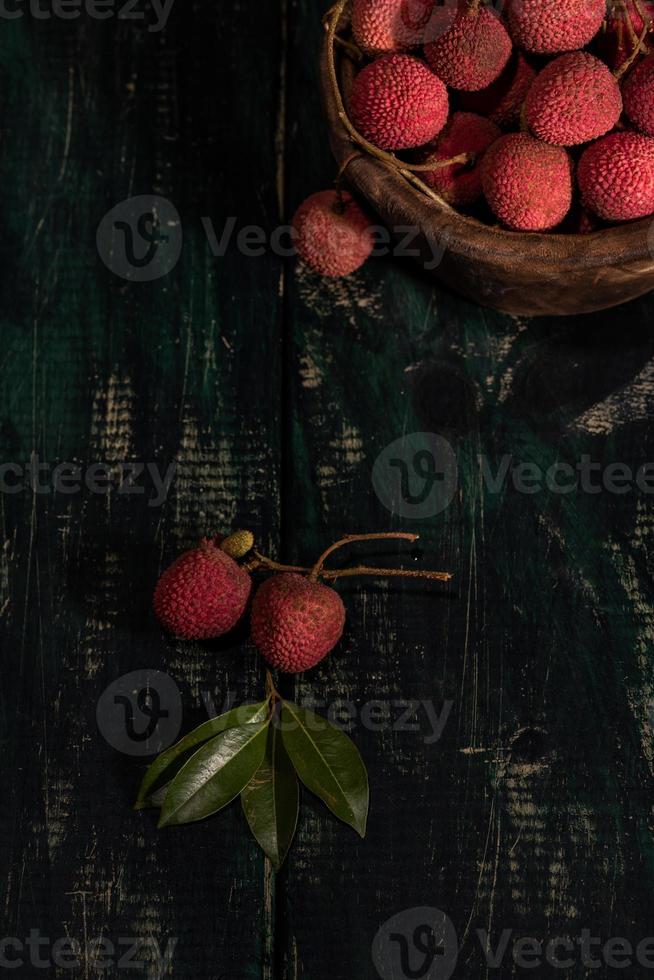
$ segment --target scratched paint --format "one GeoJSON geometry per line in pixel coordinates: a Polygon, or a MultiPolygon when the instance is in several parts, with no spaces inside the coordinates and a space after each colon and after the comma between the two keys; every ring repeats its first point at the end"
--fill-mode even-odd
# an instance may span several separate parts
{"type": "MultiPolygon", "coordinates": [[[[52,936],[145,935],[180,939],[170,976],[208,980],[370,980],[370,942],[385,918],[422,903],[446,909],[462,937],[479,925],[545,937],[583,926],[636,941],[651,933],[653,853],[651,834],[652,690],[651,520],[646,500],[561,500],[485,492],[471,463],[480,451],[551,462],[565,452],[633,462],[652,452],[650,359],[638,361],[643,339],[632,326],[650,308],[646,300],[595,343],[596,319],[570,328],[491,315],[434,287],[410,267],[377,260],[343,283],[327,283],[276,259],[212,261],[197,231],[197,215],[239,213],[267,227],[286,217],[286,198],[331,184],[334,175],[318,113],[315,55],[322,33],[314,3],[256,5],[250,0],[223,9],[200,5],[178,14],[163,42],[122,23],[78,35],[67,25],[4,25],[2,45],[5,179],[0,189],[5,224],[1,414],[3,451],[21,458],[40,442],[70,458],[149,456],[178,462],[179,476],[162,512],[84,497],[52,500],[1,498],[0,611],[3,650],[17,653],[0,692],[2,736],[11,768],[0,826],[3,902],[13,933],[46,926],[52,936]],[[261,690],[260,672],[245,632],[222,645],[184,645],[160,636],[148,607],[151,585],[162,565],[204,533],[242,522],[287,558],[310,559],[343,531],[399,527],[371,491],[369,462],[393,439],[443,418],[443,402],[457,404],[456,376],[474,393],[447,430],[462,461],[459,493],[446,513],[420,523],[422,560],[455,572],[451,591],[404,583],[349,582],[338,585],[348,610],[347,634],[331,660],[306,679],[286,682],[289,695],[366,703],[412,697],[455,702],[441,741],[428,747],[418,733],[358,726],[354,734],[370,770],[373,806],[368,839],[362,843],[306,795],[298,839],[287,869],[275,880],[250,841],[238,809],[183,833],[157,834],[150,817],[130,810],[143,765],[116,756],[95,731],[94,707],[105,685],[137,665],[168,670],[183,691],[186,728],[204,719],[203,692],[252,700],[261,690]],[[135,289],[113,280],[97,261],[90,232],[110,205],[151,187],[173,199],[183,217],[185,244],[180,266],[166,282],[135,289]],[[551,752],[506,760],[512,733],[529,724],[546,728],[551,752]],[[585,362],[602,368],[600,396],[584,370],[585,362]],[[617,368],[630,356],[640,365],[626,381],[617,368]],[[237,134],[242,153],[230,154],[226,132],[237,134]]],[[[414,561],[413,553],[374,547],[365,553],[372,561],[414,561]]],[[[491,976],[478,959],[463,957],[459,976],[491,976]]]]}

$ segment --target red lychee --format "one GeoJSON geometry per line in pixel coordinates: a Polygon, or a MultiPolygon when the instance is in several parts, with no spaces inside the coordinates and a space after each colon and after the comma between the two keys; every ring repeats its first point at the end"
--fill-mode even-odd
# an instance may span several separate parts
{"type": "Polygon", "coordinates": [[[437,141],[434,149],[426,155],[424,162],[446,160],[464,153],[473,153],[475,157],[473,164],[456,164],[422,174],[424,181],[436,190],[442,198],[452,205],[463,207],[474,203],[482,194],[480,171],[480,163],[484,153],[488,148],[501,134],[499,127],[491,121],[473,113],[456,112],[452,116],[444,132],[437,141]]]}
{"type": "Polygon", "coordinates": [[[406,51],[422,44],[424,32],[434,5],[434,0],[353,0],[351,21],[354,39],[366,55],[374,57],[387,53],[406,51]]]}
{"type": "Polygon", "coordinates": [[[497,80],[492,85],[473,93],[463,92],[459,98],[459,105],[461,109],[486,116],[503,129],[509,129],[518,125],[523,104],[528,91],[537,73],[526,60],[523,54],[518,51],[497,80]]]}
{"type": "Polygon", "coordinates": [[[281,573],[267,580],[257,591],[252,606],[252,639],[262,655],[272,667],[288,673],[298,673],[312,668],[330,652],[342,636],[345,622],[345,610],[342,600],[335,590],[321,583],[312,581],[297,573],[281,573]]]}
{"type": "Polygon", "coordinates": [[[435,39],[425,44],[425,56],[431,68],[451,88],[467,91],[475,91],[486,88],[500,76],[510,57],[512,49],[511,40],[500,19],[493,9],[485,6],[478,9],[471,9],[465,1],[459,9],[451,27],[435,39]]]}
{"type": "Polygon", "coordinates": [[[526,51],[541,54],[553,54],[576,50],[588,44],[600,29],[606,13],[606,0],[509,0],[508,7],[509,29],[514,42],[526,51]]]}
{"type": "Polygon", "coordinates": [[[162,625],[174,635],[186,639],[202,640],[215,638],[231,630],[238,622],[244,613],[252,587],[251,576],[235,560],[224,552],[213,540],[204,539],[198,547],[181,555],[161,576],[154,592],[154,610],[162,625]]]}
{"type": "Polygon", "coordinates": [[[429,142],[442,130],[448,115],[448,95],[444,84],[424,63],[411,55],[391,54],[381,58],[361,70],[355,78],[350,99],[350,110],[353,124],[367,140],[384,150],[396,150],[414,148],[429,142]]]}
{"type": "Polygon", "coordinates": [[[618,82],[605,64],[587,52],[580,51],[560,56],[548,64],[538,75],[529,89],[525,102],[525,119],[532,133],[541,140],[557,145],[570,146],[585,143],[602,136],[615,126],[622,112],[622,98],[618,82]]]}
{"type": "Polygon", "coordinates": [[[481,169],[483,191],[494,214],[512,230],[537,231],[552,229],[563,220],[570,208],[572,200],[572,170],[571,159],[565,149],[543,143],[525,133],[504,135],[492,145],[484,156],[481,169]]]}
{"type": "Polygon", "coordinates": [[[645,217],[654,213],[654,139],[631,131],[610,133],[587,148],[579,161],[577,176],[583,204],[600,217],[610,221],[624,221],[645,217]]]}
{"type": "Polygon", "coordinates": [[[347,276],[362,266],[369,257],[374,247],[374,239],[369,218],[349,194],[343,192],[341,200],[334,189],[313,194],[300,205],[292,221],[295,246],[299,255],[311,269],[324,276],[335,277],[347,276]]]}
{"type": "Polygon", "coordinates": [[[630,73],[623,86],[623,94],[625,111],[633,125],[645,135],[654,136],[654,54],[650,54],[630,73]]]}

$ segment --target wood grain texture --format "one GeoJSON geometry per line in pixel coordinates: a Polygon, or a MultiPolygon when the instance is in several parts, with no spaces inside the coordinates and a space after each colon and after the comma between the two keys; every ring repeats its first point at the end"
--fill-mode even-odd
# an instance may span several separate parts
{"type": "MultiPolygon", "coordinates": [[[[371,772],[372,810],[368,840],[362,842],[315,809],[305,819],[283,883],[286,945],[279,964],[283,978],[376,978],[369,950],[378,928],[395,913],[418,906],[437,906],[453,920],[462,948],[454,977],[521,976],[508,954],[501,969],[488,970],[474,932],[488,929],[495,947],[505,928],[516,937],[618,936],[636,944],[651,933],[652,886],[651,787],[652,576],[650,498],[645,495],[518,493],[510,484],[493,493],[480,480],[480,453],[495,473],[504,456],[546,468],[559,460],[575,464],[587,453],[600,465],[621,462],[635,470],[651,458],[651,343],[646,326],[651,298],[596,316],[530,320],[491,313],[430,286],[409,266],[378,259],[345,282],[327,283],[299,267],[291,281],[293,469],[298,490],[291,506],[298,558],[341,531],[398,528],[408,523],[385,510],[373,492],[371,473],[377,455],[408,432],[425,431],[445,435],[458,455],[459,491],[445,513],[408,525],[421,533],[424,564],[454,570],[455,587],[445,590],[413,585],[341,585],[349,616],[345,641],[330,662],[298,684],[297,697],[352,701],[430,699],[439,711],[448,699],[454,704],[441,741],[428,747],[419,734],[366,730],[360,719],[353,732],[371,772]]],[[[311,129],[305,85],[290,84],[290,115],[305,138],[288,162],[288,182],[298,193],[329,183],[322,138],[311,129]]],[[[321,38],[313,3],[299,4],[291,77],[305,80],[321,38]]],[[[592,975],[613,977],[618,972],[604,965],[592,975]]],[[[546,965],[541,975],[562,975],[546,965]]]]}
{"type": "MultiPolygon", "coordinates": [[[[131,810],[145,762],[119,754],[97,732],[95,706],[108,683],[134,669],[155,668],[168,672],[182,692],[185,730],[207,717],[203,698],[249,700],[259,696],[259,663],[240,635],[213,647],[166,642],[151,613],[150,596],[160,568],[201,536],[240,522],[252,527],[268,547],[279,523],[279,261],[273,257],[243,261],[231,251],[222,260],[211,257],[200,218],[208,215],[218,228],[231,216],[272,229],[278,222],[275,143],[281,39],[278,5],[243,3],[226,11],[200,2],[176,7],[165,34],[151,34],[139,24],[3,23],[2,62],[3,178],[3,365],[0,401],[3,461],[26,462],[33,450],[51,464],[139,461],[178,468],[166,505],[151,509],[144,497],[21,494],[2,497],[2,719],[6,797],[2,811],[3,935],[26,938],[32,928],[51,938],[143,937],[178,941],[167,976],[243,979],[263,976],[267,926],[263,862],[236,807],[216,824],[157,833],[153,816],[131,810]],[[185,232],[182,258],[170,276],[152,283],[130,284],[116,277],[100,262],[94,235],[104,212],[134,194],[157,193],[177,206],[185,232]],[[261,90],[247,112],[239,111],[235,95],[257,76],[261,90]],[[225,151],[237,139],[246,161],[225,151]]],[[[86,961],[78,976],[97,975],[86,961]]]]}
{"type": "MultiPolygon", "coordinates": [[[[547,938],[582,933],[639,941],[652,934],[652,516],[647,494],[519,493],[509,480],[495,493],[480,479],[480,453],[494,472],[507,456],[517,463],[621,462],[634,469],[653,458],[654,383],[651,297],[594,317],[526,320],[483,310],[427,282],[410,263],[376,259],[349,279],[328,283],[286,259],[211,256],[200,218],[210,216],[219,232],[228,216],[272,230],[310,191],[329,186],[335,175],[319,107],[320,6],[313,0],[220,6],[198,1],[176,9],[162,36],[129,24],[4,23],[0,46],[2,153],[0,461],[25,463],[33,450],[50,462],[177,462],[177,473],[166,505],[153,509],[139,496],[0,494],[0,624],[3,658],[0,713],[5,801],[0,813],[3,936],[85,937],[178,939],[167,975],[201,980],[375,980],[370,946],[381,924],[404,909],[435,905],[453,919],[462,947],[455,978],[522,976],[508,958],[499,971],[486,968],[474,930],[547,938]],[[238,807],[197,826],[156,833],[152,816],[130,810],[145,763],[118,753],[97,731],[96,704],[109,683],[138,667],[166,670],[180,687],[185,732],[205,718],[208,701],[258,699],[262,674],[244,629],[217,645],[166,642],[150,613],[150,594],[160,568],[199,535],[242,524],[282,559],[309,561],[345,531],[410,529],[421,532],[420,550],[374,545],[361,550],[370,561],[447,568],[457,575],[453,586],[346,581],[338,585],[348,610],[347,634],[332,658],[306,677],[283,681],[286,693],[326,714],[329,705],[357,711],[353,734],[371,773],[372,813],[364,842],[305,793],[299,834],[286,866],[276,880],[261,858],[238,807]],[[95,231],[106,210],[133,194],[168,197],[180,211],[185,236],[181,260],[169,277],[150,284],[127,284],[105,269],[95,248],[95,231]],[[372,466],[385,447],[415,430],[443,435],[457,452],[458,489],[448,509],[416,522],[389,512],[372,489],[372,466]],[[362,706],[377,701],[397,720],[407,700],[452,707],[439,742],[422,707],[418,731],[372,730],[361,722],[362,706]]],[[[88,962],[77,971],[53,970],[53,976],[95,976],[88,962]]],[[[604,966],[593,977],[618,975],[604,966]]]]}

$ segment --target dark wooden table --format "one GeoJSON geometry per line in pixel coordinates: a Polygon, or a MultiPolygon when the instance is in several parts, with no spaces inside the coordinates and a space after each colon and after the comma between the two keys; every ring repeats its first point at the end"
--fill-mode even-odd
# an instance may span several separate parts
{"type": "Polygon", "coordinates": [[[1,262],[0,432],[2,469],[0,574],[2,781],[2,937],[27,942],[32,931],[49,940],[37,948],[48,963],[56,940],[72,936],[85,950],[77,967],[36,967],[25,945],[2,946],[13,976],[157,976],[153,963],[98,971],[91,954],[98,935],[118,945],[140,936],[173,950],[163,975],[198,980],[367,980],[378,976],[371,954],[374,937],[389,918],[426,906],[445,911],[462,946],[454,976],[650,976],[651,967],[583,966],[577,942],[573,967],[525,969],[511,959],[514,939],[594,936],[637,944],[654,934],[652,808],[653,637],[651,488],[630,483],[624,493],[601,488],[610,463],[637,469],[654,458],[651,298],[587,319],[521,321],[476,307],[430,285],[410,263],[378,258],[344,282],[322,281],[269,247],[250,258],[231,241],[222,256],[212,256],[206,228],[259,226],[270,236],[309,192],[329,186],[334,175],[319,105],[317,73],[321,7],[315,0],[177,0],[165,30],[149,31],[157,19],[1,20],[1,262]],[[186,732],[227,699],[259,700],[263,670],[245,630],[207,646],[167,640],[154,621],[149,599],[160,569],[203,534],[239,526],[252,527],[262,547],[286,560],[308,562],[343,532],[409,529],[421,532],[420,554],[391,545],[364,548],[366,559],[452,569],[454,586],[350,581],[339,586],[349,614],[345,638],[330,660],[284,687],[297,701],[355,704],[354,736],[370,770],[373,808],[365,842],[305,795],[297,842],[283,871],[275,878],[250,837],[238,805],[202,825],[157,832],[153,816],[130,809],[147,759],[118,750],[97,709],[108,686],[133,671],[161,670],[178,686],[186,732]],[[372,466],[389,445],[417,431],[447,438],[459,462],[456,492],[448,508],[412,520],[392,511],[373,490],[372,466]],[[157,195],[178,209],[167,229],[184,240],[178,263],[154,281],[128,281],[110,267],[116,257],[95,236],[106,212],[136,195],[157,195]],[[144,494],[53,489],[55,466],[76,464],[85,477],[95,463],[177,466],[167,499],[155,506],[148,472],[138,480],[144,494]],[[514,485],[513,465],[581,464],[586,455],[595,465],[593,484],[565,493],[514,485]],[[421,701],[418,731],[364,722],[364,705],[378,701],[396,722],[402,702],[421,701]],[[503,964],[493,969],[481,953],[477,929],[489,930],[493,947],[512,931],[503,964]],[[451,709],[440,740],[432,740],[425,702],[436,713],[451,709]],[[480,455],[491,473],[509,467],[501,487],[483,479],[480,455]],[[37,493],[27,476],[30,457],[40,467],[37,493]]]}

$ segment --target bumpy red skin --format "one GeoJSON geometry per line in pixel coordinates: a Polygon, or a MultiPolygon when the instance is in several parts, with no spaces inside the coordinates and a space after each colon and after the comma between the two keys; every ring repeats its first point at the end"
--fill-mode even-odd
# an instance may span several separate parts
{"type": "Polygon", "coordinates": [[[424,162],[449,159],[462,153],[474,153],[476,158],[473,166],[461,164],[450,166],[421,174],[425,182],[436,190],[442,198],[457,208],[472,205],[482,194],[480,164],[484,153],[488,148],[501,134],[499,127],[491,121],[473,113],[456,112],[452,116],[443,134],[438,140],[434,150],[426,155],[424,162]]]}
{"type": "Polygon", "coordinates": [[[344,212],[338,212],[338,196],[334,190],[314,193],[300,205],[292,221],[295,247],[301,259],[314,271],[327,277],[340,277],[349,275],[362,266],[369,257],[375,245],[369,218],[349,194],[343,192],[344,212]]]}
{"type": "Polygon", "coordinates": [[[419,147],[429,142],[441,131],[447,120],[449,103],[446,86],[423,62],[410,55],[392,54],[381,58],[361,70],[355,78],[350,99],[350,111],[353,124],[365,138],[383,150],[399,150],[419,147]]]}
{"type": "Polygon", "coordinates": [[[622,112],[622,99],[619,84],[607,66],[589,53],[581,51],[562,55],[548,64],[538,75],[529,90],[525,102],[525,118],[530,129],[537,138],[554,145],[567,146],[579,145],[595,139],[610,131],[618,121],[622,112]]]}
{"type": "Polygon", "coordinates": [[[509,29],[515,44],[527,51],[539,54],[553,54],[576,50],[585,47],[599,31],[606,14],[606,0],[509,0],[508,9],[509,29]]]}
{"type": "Polygon", "coordinates": [[[570,208],[572,200],[572,166],[570,157],[565,149],[544,144],[525,133],[504,135],[492,145],[484,156],[481,169],[484,194],[495,215],[510,229],[525,231],[544,231],[555,227],[564,219],[570,208]]]}
{"type": "Polygon", "coordinates": [[[609,221],[627,221],[649,216],[654,213],[654,139],[632,132],[616,132],[604,137],[585,150],[578,164],[577,177],[583,204],[596,214],[609,221]]]}
{"type": "MultiPolygon", "coordinates": [[[[614,69],[620,68],[629,58],[633,53],[635,45],[635,39],[641,36],[644,26],[643,20],[633,0],[624,0],[625,7],[616,3],[606,20],[606,30],[602,32],[599,41],[600,55],[614,69]]],[[[654,0],[640,0],[640,4],[650,20],[654,20],[654,0]]]]}
{"type": "Polygon", "coordinates": [[[500,76],[508,62],[512,51],[512,42],[500,19],[490,7],[482,7],[472,14],[464,3],[458,13],[451,28],[436,39],[425,45],[425,56],[431,68],[447,85],[457,90],[476,91],[486,88],[500,76]]]}
{"type": "Polygon", "coordinates": [[[267,580],[257,591],[252,606],[252,638],[263,657],[273,668],[290,673],[300,673],[313,667],[326,657],[342,636],[346,614],[341,598],[334,589],[294,573],[281,573],[267,580]]]}
{"type": "Polygon", "coordinates": [[[250,575],[210,540],[203,540],[198,548],[184,553],[162,575],[156,587],[153,601],[155,613],[163,626],[175,636],[186,639],[204,640],[218,637],[232,629],[242,617],[250,595],[252,584],[250,575]]]}
{"type": "Polygon", "coordinates": [[[425,29],[434,5],[434,0],[354,0],[351,20],[354,39],[363,52],[370,57],[376,57],[386,53],[405,52],[422,44],[425,29]]]}
{"type": "Polygon", "coordinates": [[[511,60],[498,79],[491,85],[477,92],[460,94],[459,105],[462,110],[473,112],[487,117],[503,129],[510,129],[518,126],[523,104],[528,91],[536,75],[536,71],[526,60],[522,52],[516,52],[516,58],[511,60]]]}
{"type": "Polygon", "coordinates": [[[654,54],[650,54],[647,58],[637,65],[627,78],[623,86],[623,95],[625,110],[632,124],[642,133],[649,136],[654,136],[654,54]]]}

